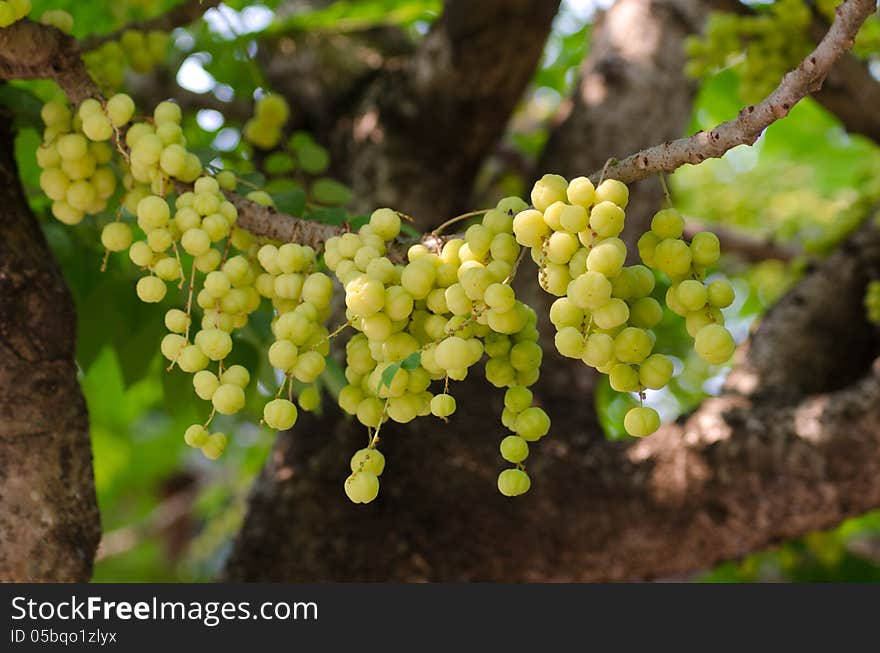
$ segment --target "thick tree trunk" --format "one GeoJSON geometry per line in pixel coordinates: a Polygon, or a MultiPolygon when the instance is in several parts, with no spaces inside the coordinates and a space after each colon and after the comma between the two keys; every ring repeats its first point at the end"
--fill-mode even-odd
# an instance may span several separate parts
{"type": "Polygon", "coordinates": [[[0,257],[0,506],[0,581],[86,581],[90,576],[100,528],[93,478],[87,411],[78,383],[75,361],[75,318],[73,302],[22,191],[14,161],[8,116],[0,116],[0,257]]]}

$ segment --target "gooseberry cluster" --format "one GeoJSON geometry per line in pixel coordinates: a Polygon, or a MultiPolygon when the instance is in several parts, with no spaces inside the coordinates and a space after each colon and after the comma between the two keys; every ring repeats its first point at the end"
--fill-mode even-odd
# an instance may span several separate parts
{"type": "MultiPolygon", "coordinates": [[[[136,218],[136,225],[143,238],[139,240],[121,212],[102,229],[101,241],[109,252],[128,251],[129,258],[147,273],[136,284],[137,297],[148,304],[164,301],[170,283],[185,284],[183,257],[191,259],[190,290],[202,312],[201,328],[192,333],[191,298],[184,309],[170,309],[164,319],[168,331],[159,348],[172,365],[192,375],[196,395],[212,404],[211,414],[233,415],[243,408],[250,375],[245,367],[224,363],[233,349],[232,333],[248,324],[248,316],[260,306],[262,296],[256,289],[257,278],[266,275],[257,258],[259,248],[252,235],[235,227],[238,211],[222,192],[236,187],[236,178],[227,172],[204,176],[200,159],[186,149],[179,106],[168,101],[158,104],[151,119],[131,123],[135,105],[127,95],[116,95],[104,104],[95,99],[84,100],[73,117],[67,106],[52,101],[44,106],[45,141],[37,156],[44,168],[41,183],[54,202],[53,213],[64,222],[77,223],[85,214],[102,210],[117,181],[109,165],[93,173],[97,163],[108,164],[113,153],[108,141],[128,146],[121,166],[126,172],[124,205],[136,218]],[[205,275],[201,288],[196,292],[196,272],[205,275]],[[194,181],[190,191],[179,185],[194,181]],[[216,371],[207,369],[216,363],[216,371]]],[[[185,441],[214,459],[222,453],[228,440],[225,434],[207,432],[208,423],[193,425],[186,431],[185,441]]],[[[252,197],[266,202],[266,197],[255,190],[252,197]]],[[[322,295],[320,304],[325,310],[330,300],[322,295]]]]}
{"type": "MultiPolygon", "coordinates": [[[[612,389],[619,392],[636,392],[642,400],[646,389],[664,388],[673,374],[673,363],[664,353],[653,353],[656,338],[652,330],[664,316],[660,303],[652,297],[656,278],[649,267],[667,273],[676,285],[690,275],[700,275],[718,256],[718,243],[711,234],[699,234],[692,246],[701,253],[697,270],[692,267],[691,248],[680,239],[684,222],[674,209],[663,210],[654,217],[652,230],[640,239],[640,251],[644,265],[625,266],[627,247],[619,237],[623,228],[629,193],[625,184],[609,178],[595,187],[586,176],[568,181],[559,175],[545,175],[534,186],[531,193],[532,206],[516,215],[512,227],[518,243],[529,248],[538,268],[539,283],[547,292],[558,297],[551,306],[550,319],[556,328],[555,345],[561,355],[579,360],[608,376],[612,389]]],[[[655,409],[639,405],[626,414],[623,425],[630,435],[644,437],[656,431],[661,421],[655,409]]],[[[717,363],[723,348],[719,335],[701,337],[698,352],[710,349],[717,363]]],[[[694,325],[705,312],[708,320],[717,321],[717,316],[706,309],[705,289],[702,305],[693,297],[694,325]]]]}
{"type": "Polygon", "coordinates": [[[105,92],[112,92],[121,87],[125,80],[126,69],[130,68],[138,73],[145,74],[150,72],[166,58],[169,41],[169,35],[165,32],[154,30],[146,32],[131,29],[124,31],[119,40],[107,41],[94,50],[85,53],[83,57],[89,72],[99,87],[105,92]]]}
{"type": "MultiPolygon", "coordinates": [[[[89,99],[82,103],[75,116],[66,104],[54,101],[46,103],[40,112],[45,125],[42,145],[37,149],[36,158],[41,170],[40,187],[53,202],[52,213],[61,222],[72,226],[81,222],[86,214],[96,214],[105,209],[108,200],[115,192],[117,181],[110,164],[113,154],[111,146],[106,142],[113,133],[113,123],[105,115],[101,105],[97,100],[89,99]],[[101,122],[100,130],[96,125],[96,120],[101,122]]],[[[131,116],[119,110],[114,115],[118,125],[126,123],[131,116]]],[[[121,104],[115,97],[114,108],[121,104]]]]}
{"type": "MultiPolygon", "coordinates": [[[[269,361],[282,378],[276,394],[263,407],[263,421],[274,430],[294,427],[300,410],[315,410],[320,402],[319,377],[325,370],[331,339],[348,327],[357,331],[346,345],[345,385],[338,394],[338,405],[367,428],[371,441],[353,455],[344,492],[357,504],[375,500],[386,461],[378,449],[381,426],[389,420],[402,424],[429,414],[445,421],[457,410],[450,383],[463,380],[481,360],[488,383],[505,390],[501,422],[508,432],[500,442],[501,457],[512,465],[497,476],[499,492],[510,497],[528,492],[531,482],[524,465],[531,444],[549,433],[550,420],[529,389],[539,378],[542,359],[535,311],[518,299],[511,285],[526,249],[538,267],[539,285],[557,298],[550,310],[557,350],[608,375],[616,391],[640,393],[665,386],[672,374],[672,360],[655,350],[654,328],[664,313],[654,297],[655,271],[669,277],[666,306],[684,317],[698,354],[712,364],[727,361],[735,348],[720,310],[733,302],[733,288],[720,278],[705,284],[707,270],[719,259],[720,245],[713,233],[699,233],[688,243],[682,239],[683,219],[673,208],[659,211],[638,244],[643,265],[625,266],[627,250],[621,238],[629,189],[612,178],[595,186],[584,176],[569,182],[557,175],[545,175],[531,190],[532,207],[517,197],[503,198],[494,209],[458,216],[401,254],[401,213],[379,208],[359,230],[330,238],[324,245],[323,261],[345,290],[345,323],[330,334],[325,325],[330,315],[334,281],[320,269],[321,253],[306,245],[258,239],[237,226],[238,209],[227,196],[240,182],[230,171],[208,172],[186,145],[179,106],[162,101],[150,117],[135,119],[135,104],[126,94],[108,100],[86,99],[74,111],[57,101],[43,107],[44,141],[37,154],[43,187],[59,220],[72,225],[104,209],[116,186],[112,152],[118,149],[125,190],[116,219],[105,225],[100,238],[108,252],[124,252],[144,273],[135,286],[138,298],[149,304],[164,302],[171,284],[188,291],[184,307],[167,309],[160,351],[172,366],[190,374],[196,395],[212,405],[207,421],[187,428],[183,439],[211,459],[221,456],[229,440],[226,434],[209,430],[215,415],[234,415],[244,408],[251,374],[244,366],[229,363],[236,330],[245,327],[265,298],[274,311],[269,361]],[[460,238],[439,235],[448,224],[481,214],[460,238]]],[[[260,100],[250,130],[276,143],[289,112],[283,100],[269,94],[260,100]]],[[[623,423],[630,434],[643,437],[658,429],[659,415],[642,405],[628,412],[623,423]]],[[[271,207],[272,197],[254,189],[247,198],[271,207]]]]}
{"type": "MultiPolygon", "coordinates": [[[[530,484],[522,464],[528,451],[527,441],[537,441],[549,431],[549,419],[541,408],[531,406],[531,392],[526,388],[537,380],[543,351],[537,344],[536,314],[516,298],[510,283],[521,251],[512,234],[512,215],[526,205],[519,198],[506,198],[465,231],[465,238],[435,239],[432,245],[418,244],[409,248],[405,264],[396,264],[389,258],[388,245],[399,235],[400,215],[389,209],[378,209],[358,232],[332,238],[326,242],[325,261],[344,286],[348,323],[359,332],[347,342],[345,374],[349,384],[338,394],[340,407],[376,433],[387,419],[404,424],[419,416],[431,414],[444,420],[454,413],[457,404],[449,391],[449,382],[465,380],[471,368],[486,355],[485,376],[494,386],[509,388],[520,399],[502,414],[503,423],[517,434],[518,450],[505,445],[501,453],[518,467],[505,471],[499,478],[499,489],[510,496],[526,492],[530,484]],[[443,391],[436,394],[430,390],[433,381],[443,381],[443,391]]],[[[352,461],[352,473],[344,487],[355,502],[369,502],[378,492],[377,473],[352,461]]],[[[374,449],[379,437],[374,435],[370,449],[374,449]]]]}
{"type": "Polygon", "coordinates": [[[266,404],[263,416],[265,423],[272,428],[280,430],[290,429],[296,422],[297,410],[290,398],[280,398],[286,382],[291,393],[294,379],[307,386],[299,391],[298,401],[304,410],[314,410],[320,402],[319,392],[314,383],[326,367],[326,357],[329,353],[330,336],[324,325],[330,314],[333,284],[329,276],[317,270],[318,264],[315,250],[309,246],[287,243],[282,245],[266,244],[258,250],[258,260],[264,272],[257,277],[256,288],[261,295],[271,300],[276,314],[271,326],[275,339],[269,349],[268,358],[273,367],[284,373],[285,377],[275,399],[266,404]]]}
{"type": "Polygon", "coordinates": [[[288,104],[282,96],[275,94],[270,94],[262,97],[255,103],[255,115],[245,123],[243,133],[244,139],[262,149],[269,150],[278,145],[282,136],[282,129],[290,114],[288,104]]]}
{"type": "Polygon", "coordinates": [[[705,361],[711,364],[721,364],[730,359],[735,349],[734,338],[724,326],[725,321],[721,309],[730,306],[735,298],[734,288],[727,280],[717,279],[705,284],[707,269],[718,261],[720,254],[720,241],[712,232],[699,232],[694,235],[689,246],[682,238],[684,220],[675,209],[663,209],[653,216],[650,230],[639,239],[638,246],[641,259],[651,268],[666,274],[671,282],[665,296],[666,306],[673,312],[685,318],[685,324],[688,334],[695,339],[695,352],[705,361]]]}

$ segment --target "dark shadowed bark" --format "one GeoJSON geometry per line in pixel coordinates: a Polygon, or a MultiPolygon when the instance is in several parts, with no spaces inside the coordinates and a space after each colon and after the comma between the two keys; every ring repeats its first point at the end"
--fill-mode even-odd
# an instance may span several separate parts
{"type": "Polygon", "coordinates": [[[477,3],[451,0],[422,43],[415,50],[391,30],[381,30],[354,38],[341,35],[316,43],[306,36],[300,49],[292,38],[283,38],[267,49],[267,74],[272,84],[304,112],[305,119],[331,147],[341,175],[350,183],[362,210],[388,205],[415,216],[419,228],[428,229],[467,207],[473,182],[480,164],[502,134],[511,113],[533,73],[558,6],[558,1],[498,0],[477,3]],[[317,80],[314,73],[316,62],[324,72],[317,80]]]}
{"type": "Polygon", "coordinates": [[[0,505],[0,581],[86,581],[90,576],[100,528],[92,471],[92,459],[85,403],[78,385],[74,359],[76,322],[72,299],[21,189],[13,156],[9,116],[0,114],[0,264],[0,505]]]}

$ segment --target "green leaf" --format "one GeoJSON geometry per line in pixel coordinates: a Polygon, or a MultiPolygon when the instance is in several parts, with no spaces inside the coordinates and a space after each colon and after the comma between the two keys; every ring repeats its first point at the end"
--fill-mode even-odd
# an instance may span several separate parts
{"type": "Polygon", "coordinates": [[[314,145],[314,141],[311,135],[307,132],[301,131],[297,131],[292,134],[287,144],[289,149],[298,154],[303,148],[314,145]]]}
{"type": "Polygon", "coordinates": [[[325,386],[334,398],[337,399],[340,392],[348,383],[341,366],[331,357],[327,357],[325,370],[320,377],[323,381],[325,386]]]}
{"type": "Polygon", "coordinates": [[[349,219],[349,213],[343,208],[336,207],[332,208],[322,208],[309,211],[304,217],[306,219],[319,222],[323,224],[341,225],[352,222],[349,219]]]}
{"type": "Polygon", "coordinates": [[[389,387],[395,376],[401,367],[401,363],[395,363],[390,365],[383,371],[377,391],[381,391],[382,387],[389,387]]]}
{"type": "Polygon", "coordinates": [[[294,169],[294,160],[290,155],[284,152],[275,152],[267,157],[264,164],[264,169],[271,175],[279,175],[290,172],[294,169]]]}
{"type": "Polygon", "coordinates": [[[623,422],[625,414],[632,408],[638,406],[638,402],[631,393],[618,393],[611,388],[606,375],[602,375],[595,392],[595,405],[598,419],[606,438],[611,441],[625,440],[631,437],[626,433],[623,422]]]}
{"type": "Polygon", "coordinates": [[[307,144],[297,149],[297,156],[300,167],[306,172],[312,174],[319,174],[325,171],[329,165],[329,155],[326,149],[317,144],[307,144]]]}
{"type": "MultiPolygon", "coordinates": [[[[266,178],[262,173],[256,172],[238,175],[239,179],[252,185],[261,188],[266,184],[266,178]]],[[[238,189],[240,193],[247,193],[254,189],[244,184],[244,188],[240,188],[238,189]]]]}
{"type": "Polygon", "coordinates": [[[305,202],[306,198],[304,192],[301,188],[297,188],[273,194],[272,196],[276,206],[279,211],[295,216],[301,216],[305,208],[305,202]]]}
{"type": "Polygon", "coordinates": [[[345,185],[331,178],[324,177],[315,181],[311,187],[311,198],[318,203],[339,206],[348,204],[352,198],[352,191],[345,185]]]}
{"type": "Polygon", "coordinates": [[[43,103],[39,98],[30,91],[19,86],[3,85],[0,88],[0,106],[4,106],[12,110],[15,125],[19,127],[31,127],[42,131],[43,123],[40,115],[43,103]]]}
{"type": "Polygon", "coordinates": [[[126,387],[130,386],[145,377],[151,363],[158,353],[160,343],[165,331],[163,324],[158,319],[146,323],[144,327],[131,338],[121,346],[115,347],[122,379],[126,387]]]}
{"type": "Polygon", "coordinates": [[[421,351],[416,351],[411,354],[401,361],[400,366],[405,370],[411,370],[416,368],[420,366],[421,360],[421,351]]]}

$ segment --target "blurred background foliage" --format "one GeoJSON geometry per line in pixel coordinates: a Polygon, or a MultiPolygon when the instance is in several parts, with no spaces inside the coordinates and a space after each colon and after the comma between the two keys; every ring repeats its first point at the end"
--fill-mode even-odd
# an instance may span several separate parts
{"type": "MultiPolygon", "coordinates": [[[[248,487],[269,453],[274,434],[259,426],[259,395],[274,383],[264,352],[266,325],[257,324],[235,352],[264,381],[251,391],[248,410],[222,424],[222,430],[235,435],[225,456],[214,462],[184,444],[181,434],[187,425],[202,418],[187,376],[176,370],[167,374],[158,351],[163,312],[138,302],[133,291],[135,269],[125,258],[112,258],[103,274],[98,224],[88,220],[72,230],[46,218],[45,231],[73,293],[78,309],[78,361],[90,415],[98,496],[105,535],[94,575],[96,581],[208,581],[217,573],[243,516],[248,487]]],[[[738,342],[745,338],[754,321],[792,284],[808,260],[825,254],[863,220],[880,197],[880,147],[844,131],[834,118],[808,99],[768,130],[753,148],[735,148],[723,158],[680,169],[668,179],[673,203],[689,217],[793,247],[799,254],[791,261],[768,260],[753,265],[731,256],[724,259],[719,270],[734,280],[739,299],[724,313],[738,342]]],[[[441,0],[373,0],[322,2],[230,0],[190,28],[174,30],[164,65],[175,71],[178,85],[195,93],[210,93],[221,102],[252,101],[266,83],[253,57],[262,35],[318,31],[352,31],[380,25],[398,25],[414,40],[421,39],[442,9],[441,0]]],[[[522,160],[534,161],[546,140],[549,122],[575,84],[579,64],[589,49],[590,29],[596,12],[613,0],[564,0],[534,79],[510,123],[501,153],[488,160],[479,176],[474,206],[507,194],[523,194],[530,180],[506,160],[505,150],[522,160]]],[[[346,187],[324,184],[329,197],[322,203],[314,185],[327,168],[326,151],[307,134],[294,135],[285,150],[259,163],[240,137],[241,121],[204,109],[186,119],[186,138],[213,165],[232,167],[257,186],[265,186],[281,209],[327,221],[355,220],[343,207],[351,199],[346,187]]],[[[713,582],[764,581],[880,581],[880,515],[879,511],[692,577],[713,582]]],[[[681,319],[669,313],[657,333],[677,363],[676,376],[669,388],[648,397],[664,419],[674,419],[720,389],[726,370],[708,367],[693,355],[681,319]]],[[[35,17],[50,8],[66,8],[74,17],[77,37],[112,31],[132,20],[153,17],[176,3],[172,0],[33,0],[35,17]]],[[[23,112],[21,103],[58,94],[53,84],[28,82],[0,93],[0,102],[18,102],[17,152],[25,184],[37,215],[48,216],[48,202],[39,191],[34,151],[39,141],[38,101],[23,112]]],[[[736,69],[725,69],[704,80],[695,105],[691,131],[712,126],[735,115],[740,107],[736,69]]],[[[601,422],[609,439],[623,438],[622,419],[629,401],[601,384],[595,398],[601,422]]],[[[330,370],[323,383],[332,393],[339,370],[330,370]]],[[[169,293],[168,306],[183,302],[169,293]]]]}

